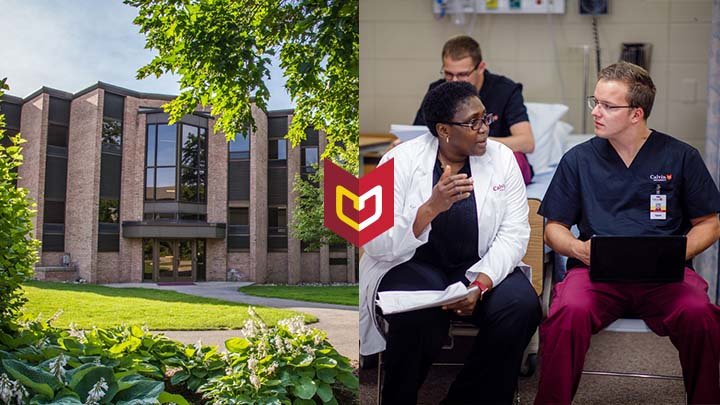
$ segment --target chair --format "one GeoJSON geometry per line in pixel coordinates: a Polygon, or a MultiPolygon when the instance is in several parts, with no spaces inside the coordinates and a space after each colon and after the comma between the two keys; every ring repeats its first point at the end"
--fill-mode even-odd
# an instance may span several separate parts
{"type": "MultiPolygon", "coordinates": [[[[546,257],[544,250],[544,218],[537,213],[540,203],[540,199],[528,198],[529,210],[530,238],[523,262],[532,267],[529,277],[534,288],[538,295],[544,294],[544,285],[548,285],[545,279],[544,265],[549,256],[546,257]]],[[[442,347],[445,352],[452,352],[456,350],[456,340],[460,338],[475,337],[479,331],[476,326],[470,323],[461,321],[452,321],[448,334],[448,343],[442,347]]],[[[521,374],[528,376],[533,374],[536,368],[539,343],[539,336],[537,330],[525,351],[524,358],[521,368],[521,374]]],[[[377,391],[377,404],[381,405],[382,377],[382,351],[378,354],[377,391]]],[[[461,360],[441,361],[432,364],[439,366],[464,365],[461,360]]],[[[384,320],[380,318],[383,330],[387,332],[387,325],[384,320]]]]}
{"type": "MultiPolygon", "coordinates": [[[[552,292],[555,282],[553,275],[555,265],[563,266],[560,272],[564,277],[566,257],[560,256],[557,261],[552,259],[548,261],[548,265],[544,267],[544,285],[551,286],[543,291],[541,299],[544,316],[546,316],[551,302],[552,292]]],[[[619,318],[603,330],[613,332],[640,333],[652,332],[642,319],[628,318],[619,318]]],[[[667,380],[682,380],[682,376],[675,376],[656,374],[651,374],[636,372],[623,372],[607,370],[583,370],[581,374],[592,375],[654,379],[667,380]]]]}

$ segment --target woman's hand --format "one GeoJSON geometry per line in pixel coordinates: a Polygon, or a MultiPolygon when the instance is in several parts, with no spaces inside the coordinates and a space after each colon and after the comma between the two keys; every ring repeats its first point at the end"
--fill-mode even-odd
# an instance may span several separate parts
{"type": "Polygon", "coordinates": [[[473,314],[476,305],[481,295],[481,291],[477,288],[473,288],[468,295],[468,296],[461,300],[450,304],[448,304],[442,307],[445,310],[451,311],[461,316],[469,316],[473,314]]]}
{"type": "Polygon", "coordinates": [[[436,215],[448,210],[455,202],[469,197],[473,189],[473,179],[467,178],[467,174],[461,174],[451,175],[451,169],[450,165],[446,165],[442,175],[433,189],[431,196],[427,203],[433,210],[436,215]]]}

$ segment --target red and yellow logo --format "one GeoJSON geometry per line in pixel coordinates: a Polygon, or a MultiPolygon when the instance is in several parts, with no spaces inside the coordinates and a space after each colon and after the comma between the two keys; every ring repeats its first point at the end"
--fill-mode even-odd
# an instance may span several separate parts
{"type": "Polygon", "coordinates": [[[394,165],[392,159],[359,179],[333,163],[329,160],[324,159],[324,225],[331,230],[348,241],[359,247],[371,240],[394,225],[394,165]]]}

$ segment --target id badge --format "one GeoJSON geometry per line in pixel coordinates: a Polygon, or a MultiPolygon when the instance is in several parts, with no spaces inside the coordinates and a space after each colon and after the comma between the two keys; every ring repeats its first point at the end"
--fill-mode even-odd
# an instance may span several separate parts
{"type": "Polygon", "coordinates": [[[667,216],[667,195],[663,194],[654,194],[650,196],[650,220],[666,220],[667,216]]]}

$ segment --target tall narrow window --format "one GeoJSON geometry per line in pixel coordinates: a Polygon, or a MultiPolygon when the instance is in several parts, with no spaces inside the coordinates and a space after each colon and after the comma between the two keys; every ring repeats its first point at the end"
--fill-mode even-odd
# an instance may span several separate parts
{"type": "Polygon", "coordinates": [[[124,97],[106,92],[104,96],[102,138],[99,208],[98,213],[98,252],[115,252],[119,251],[120,196],[121,184],[123,119],[124,115],[124,97]]]}
{"type": "Polygon", "coordinates": [[[51,251],[60,252],[64,251],[65,209],[67,174],[67,154],[70,113],[70,101],[52,96],[49,99],[47,148],[46,155],[43,225],[43,242],[42,247],[43,251],[51,251]]]}
{"type": "Polygon", "coordinates": [[[233,201],[249,201],[250,195],[250,138],[248,133],[238,133],[233,141],[229,142],[228,149],[229,156],[228,167],[228,202],[233,201]]]}

